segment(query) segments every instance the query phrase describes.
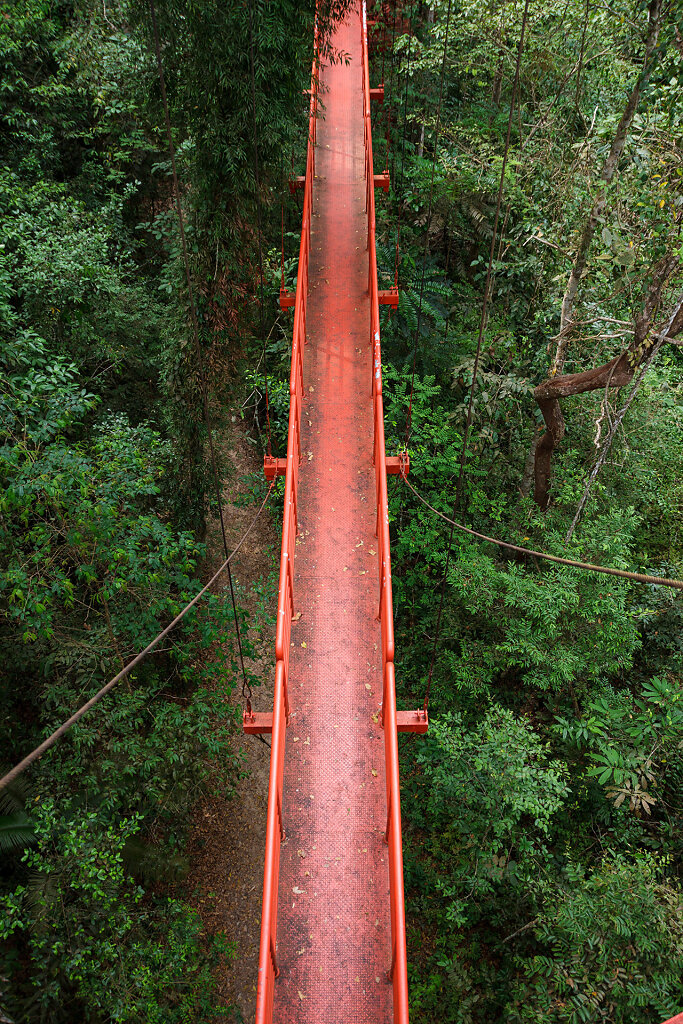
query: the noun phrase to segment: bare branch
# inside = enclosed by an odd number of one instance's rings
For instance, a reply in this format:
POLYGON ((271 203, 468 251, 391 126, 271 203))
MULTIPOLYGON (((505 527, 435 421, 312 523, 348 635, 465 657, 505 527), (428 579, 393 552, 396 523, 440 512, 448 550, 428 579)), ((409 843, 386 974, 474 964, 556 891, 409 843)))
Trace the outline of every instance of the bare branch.
MULTIPOLYGON (((549 378, 535 389, 534 395, 544 418, 546 430, 536 446, 535 457, 535 479, 534 500, 542 508, 547 508, 548 500, 552 454, 565 435, 565 427, 560 399, 604 388, 607 396, 610 389, 623 387, 631 381, 638 366, 650 357, 653 348, 658 346, 657 335, 651 335, 651 325, 657 313, 664 288, 679 263, 677 255, 669 253, 653 267, 641 314, 635 319, 633 340, 628 348, 606 363, 583 372, 549 378)), ((666 337, 666 341, 673 340, 683 329, 683 316, 677 308, 666 337)))
POLYGON ((662 0, 650 0, 648 28, 642 70, 630 95, 615 134, 608 154, 599 177, 602 182, 580 235, 575 260, 568 279, 562 303, 560 329, 556 339, 556 350, 550 373, 551 377, 562 373, 573 322, 573 310, 581 279, 586 268, 590 247, 597 227, 606 209, 607 197, 607 188, 614 178, 639 101, 642 89, 652 70, 654 53, 661 26, 662 0))
POLYGON ((635 379, 625 402, 614 418, 600 454, 587 480, 575 515, 566 537, 566 543, 570 540, 583 512, 588 500, 592 486, 611 448, 615 436, 636 394, 641 383, 660 349, 664 343, 670 340, 674 332, 679 331, 683 328, 683 296, 681 296, 674 311, 664 329, 655 336, 654 343, 650 345, 647 357, 641 367, 635 379))

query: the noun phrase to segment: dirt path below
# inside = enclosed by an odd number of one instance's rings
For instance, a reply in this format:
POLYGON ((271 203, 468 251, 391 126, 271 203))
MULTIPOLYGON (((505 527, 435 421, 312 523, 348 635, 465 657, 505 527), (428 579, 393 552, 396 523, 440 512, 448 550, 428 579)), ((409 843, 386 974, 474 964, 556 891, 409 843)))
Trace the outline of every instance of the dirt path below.
MULTIPOLYGON (((226 1007, 233 1007, 236 1022, 253 1022, 255 1011, 270 750, 255 737, 246 737, 236 730, 233 749, 244 751, 245 777, 237 783, 233 799, 209 796, 195 807, 188 848, 191 870, 188 887, 194 891, 188 902, 199 912, 209 935, 222 931, 237 946, 234 958, 221 970, 218 977, 220 997, 226 1007)), ((249 474, 262 473, 262 456, 249 440, 244 423, 234 410, 220 441, 224 459, 233 469, 223 491, 225 522, 229 549, 234 546, 246 530, 255 513, 255 506, 238 504, 250 488, 249 474)), ((232 564, 238 604, 253 614, 257 607, 257 585, 275 570, 280 539, 274 502, 260 517, 232 564)), ((255 647, 256 658, 245 663, 263 682, 254 692, 254 706, 259 710, 271 710, 274 678, 274 628, 265 628, 262 633, 252 627, 249 635, 255 647)), ((208 578, 224 560, 219 523, 213 520, 208 526, 205 574, 208 578)), ((232 693, 233 704, 242 708, 241 682, 232 693)))

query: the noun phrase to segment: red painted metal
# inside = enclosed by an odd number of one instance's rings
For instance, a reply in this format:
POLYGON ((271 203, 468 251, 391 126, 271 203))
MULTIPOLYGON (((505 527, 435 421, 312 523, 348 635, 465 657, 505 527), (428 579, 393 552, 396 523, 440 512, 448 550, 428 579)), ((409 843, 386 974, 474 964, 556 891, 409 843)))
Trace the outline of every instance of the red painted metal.
POLYGON ((388 290, 379 290, 378 295, 379 305, 389 305, 394 310, 398 309, 399 301, 399 294, 398 287, 395 286, 388 290))
POLYGON ((264 458, 264 475, 266 479, 270 481, 281 476, 286 476, 287 466, 287 459, 276 458, 267 454, 264 458))
POLYGON ((378 174, 373 174, 374 187, 383 189, 385 193, 389 191, 390 187, 390 179, 389 172, 386 170, 378 174))
POLYGON ((290 292, 285 287, 281 287, 279 295, 279 303, 281 310, 283 310, 294 307, 296 303, 296 295, 290 292))
MULTIPOLYGON (((372 351, 372 389, 374 420, 374 460, 376 476, 377 529, 380 582, 379 616, 381 623, 383 683, 382 722, 384 727, 387 798, 387 822, 385 835, 389 848, 389 867, 392 941, 391 975, 393 986, 394 1022, 407 1024, 409 1016, 407 970, 398 748, 398 726, 396 704, 394 659, 395 654, 387 481, 387 463, 384 432, 378 280, 376 246, 375 190, 379 178, 386 179, 385 191, 389 186, 389 173, 379 176, 374 174, 371 116, 372 91, 370 87, 366 2, 361 0, 361 28, 367 227, 368 271, 368 286, 370 298, 370 328, 372 351)), ((426 716, 417 724, 427 726, 426 716)))
POLYGON ((397 456, 386 456, 386 472, 391 475, 400 475, 408 477, 410 468, 410 461, 407 453, 402 453, 397 456))
POLYGON ((683 1024, 683 1012, 664 1022, 664 1024, 683 1024))
MULTIPOLYGON (((284 513, 281 549, 276 636, 276 662, 268 802, 262 914, 257 991, 257 1024, 269 1024, 272 1020, 274 982, 279 973, 276 956, 280 848, 284 835, 282 816, 285 736, 289 715, 288 678, 291 624, 294 613, 293 582, 293 567, 297 530, 297 491, 301 446, 301 414, 303 399, 303 377, 313 192, 318 105, 318 46, 316 25, 309 109, 309 131, 292 346, 290 380, 290 405, 285 482, 284 513)), ((257 724, 255 714, 248 710, 244 715, 244 731, 253 732, 257 724)), ((275 476, 280 467, 275 459, 275 476)))
POLYGON ((411 711, 397 711, 397 726, 398 732, 414 732, 420 734, 425 734, 428 730, 428 715, 427 711, 422 709, 411 711))
POLYGON ((259 713, 248 709, 243 716, 243 731, 247 734, 253 735, 262 734, 270 734, 273 730, 273 713, 259 713))
MULTIPOLYGON (((277 660, 273 714, 245 714, 244 729, 252 733, 272 730, 262 924, 257 995, 257 1024, 302 1024, 315 1019, 316 1024, 408 1024, 408 1006, 397 731, 425 731, 427 716, 420 712, 397 712, 395 703, 393 619, 386 472, 408 473, 407 456, 386 460, 380 371, 368 395, 366 359, 379 367, 379 300, 374 233, 374 185, 369 118, 370 101, 364 9, 359 41, 356 9, 336 31, 334 45, 350 55, 351 65, 330 65, 323 70, 326 114, 321 129, 315 196, 311 204, 313 154, 309 151, 295 316, 276 647, 277 660), (302 354, 307 320, 309 334, 305 369, 302 354), (287 819, 288 841, 282 846, 282 815, 287 819), (297 595, 296 624, 292 629, 294 587, 297 595), (368 231, 368 268, 362 240, 368 231), (363 202, 371 192, 366 225, 363 202)), ((281 460, 265 459, 264 470, 270 479, 281 472, 281 460)))

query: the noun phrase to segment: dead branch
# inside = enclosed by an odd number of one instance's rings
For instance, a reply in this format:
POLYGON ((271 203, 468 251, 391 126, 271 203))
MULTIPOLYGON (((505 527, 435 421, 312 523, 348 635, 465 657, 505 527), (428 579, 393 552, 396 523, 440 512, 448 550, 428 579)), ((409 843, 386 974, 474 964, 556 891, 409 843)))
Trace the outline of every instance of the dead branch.
POLYGON ((566 537, 566 543, 570 540, 586 505, 594 482, 609 453, 615 436, 633 400, 644 377, 662 345, 669 340, 683 329, 683 296, 681 296, 664 329, 657 333, 647 350, 648 354, 642 364, 625 402, 614 418, 600 454, 587 480, 575 515, 566 537))
MULTIPOLYGON (((604 388, 607 392, 612 388, 621 388, 631 381, 637 368, 647 359, 659 336, 651 334, 651 325, 657 313, 664 288, 679 262, 676 255, 668 254, 653 267, 642 311, 634 323, 634 337, 628 348, 606 363, 583 372, 549 378, 534 390, 534 395, 543 416, 546 428, 536 447, 534 501, 544 510, 548 503, 552 454, 565 435, 565 426, 560 399, 604 388)), ((683 327, 683 317, 678 309, 666 338, 667 342, 673 340, 683 327)))
POLYGON ((573 309, 580 282, 586 268, 590 247, 596 230, 605 212, 607 199, 607 187, 612 182, 624 149, 631 123, 636 112, 642 90, 651 72, 654 63, 653 56, 661 26, 662 0, 650 0, 648 12, 648 28, 642 70, 629 97, 599 177, 601 184, 580 235, 575 258, 566 286, 561 309, 560 331, 556 337, 556 351, 550 373, 554 377, 562 372, 573 323, 573 309))

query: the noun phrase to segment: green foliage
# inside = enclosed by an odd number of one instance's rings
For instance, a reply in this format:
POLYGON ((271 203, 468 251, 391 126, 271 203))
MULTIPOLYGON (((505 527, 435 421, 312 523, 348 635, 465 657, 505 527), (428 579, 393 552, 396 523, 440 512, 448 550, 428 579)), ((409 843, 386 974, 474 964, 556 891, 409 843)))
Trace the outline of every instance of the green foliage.
MULTIPOLYGON (((26 805, 29 795, 29 789, 25 780, 21 776, 0 790, 0 853, 7 855, 33 844, 35 837, 34 827, 26 812, 26 805)), ((9 769, 8 765, 0 765, 3 776, 9 769)))
MULTIPOLYGON (((515 673, 526 690, 540 689, 561 692, 572 686, 585 692, 594 682, 629 669, 639 644, 637 629, 628 608, 628 587, 606 584, 602 577, 569 569, 550 567, 539 574, 511 562, 504 568, 469 545, 462 545, 450 579, 458 594, 457 603, 466 624, 461 639, 461 655, 454 664, 456 686, 491 684, 500 672, 515 673)), ((619 565, 629 533, 629 516, 616 514, 591 523, 591 549, 575 552, 582 560, 589 560, 589 551, 600 551, 602 559, 611 555, 611 564, 619 565)), ((544 530, 542 548, 559 553, 563 549, 559 538, 544 530)))
POLYGON ((568 868, 566 886, 556 890, 544 904, 534 931, 543 951, 519 962, 525 973, 516 986, 506 1014, 509 1021, 543 1024, 585 1024, 602 1021, 617 1024, 645 1024, 667 1018, 679 1010, 683 991, 680 972, 683 965, 683 919, 679 889, 662 881, 661 872, 652 858, 641 856, 631 863, 621 858, 606 860, 587 878, 582 869, 568 868))
MULTIPOLYGON (((421 699, 430 650, 435 646, 431 735, 403 748, 405 848, 414 1019, 424 1022, 648 1022, 681 1008, 682 725, 679 709, 683 663, 680 598, 505 554, 457 533, 446 572, 448 528, 394 478, 391 517, 400 700, 421 699), (433 634, 444 581, 440 637, 433 634)), ((7 1, 0 19, 0 234, 0 640, 6 653, 0 685, 3 757, 17 759, 117 671, 198 588, 209 476, 198 364, 191 338, 148 8, 141 0, 7 1)), ((218 593, 34 769, 30 790, 15 790, 0 800, 2 867, 0 974, 11 979, 3 1011, 25 1021, 205 1021, 217 1011, 211 969, 231 946, 212 947, 189 908, 163 891, 187 873, 184 839, 193 803, 210 783, 228 794, 241 768, 225 707, 238 672, 225 603, 218 593)), ((531 9, 512 130, 457 519, 515 543, 627 568, 681 575, 681 359, 671 348, 645 380, 594 491, 588 515, 569 544, 564 538, 611 407, 602 393, 565 402, 566 438, 555 466, 552 508, 542 517, 528 504, 529 447, 540 421, 531 392, 547 371, 572 254, 626 99, 641 70, 646 6, 618 0, 606 7, 554 0, 531 9)), ((393 281, 397 210, 401 211, 400 306, 382 325, 387 446, 391 454, 409 447, 412 482, 431 505, 450 517, 456 496, 520 27, 520 5, 467 0, 452 18, 444 64, 446 4, 402 11, 376 134, 389 130, 392 195, 378 213, 383 284, 393 281)), ((211 413, 217 423, 242 356, 257 364, 266 335, 266 364, 244 373, 245 415, 264 431, 263 373, 267 374, 274 445, 285 454, 291 319, 274 314, 279 275, 280 195, 292 149, 297 170, 304 150, 314 8, 326 48, 329 25, 346 2, 225 4, 158 0, 159 24, 211 413), (262 312, 254 301, 259 245, 265 255, 266 301, 262 312), (260 191, 254 173, 251 73, 252 28, 260 191)), ((584 369, 614 357, 628 342, 657 258, 680 250, 682 59, 670 7, 582 279, 566 369, 584 369)), ((285 280, 294 287, 299 215, 286 199, 285 280)), ((662 292, 658 323, 681 288, 680 266, 662 292)))
POLYGON ((544 860, 552 816, 561 806, 566 793, 565 768, 559 761, 548 761, 543 744, 526 722, 518 721, 507 709, 494 705, 468 729, 460 715, 446 714, 435 722, 416 760, 421 767, 419 827, 429 835, 423 854, 433 863, 436 890, 446 905, 446 920, 459 924, 474 923, 489 898, 502 888, 522 889, 529 885, 544 860))
POLYGON ((654 677, 643 684, 641 697, 634 697, 631 693, 607 689, 604 694, 588 702, 585 719, 570 721, 558 718, 555 727, 564 739, 570 738, 579 747, 587 750, 593 764, 586 773, 606 787, 606 796, 613 800, 615 809, 624 804, 637 814, 651 815, 653 806, 657 803, 659 790, 665 788, 667 772, 666 765, 674 761, 683 742, 683 712, 680 685, 673 680, 654 677))
MULTIPOLYGON (((4 761, 15 762, 86 701, 165 625, 201 586, 209 466, 196 353, 189 344, 188 311, 169 184, 170 169, 157 92, 156 65, 148 36, 147 14, 125 0, 45 4, 40 0, 8 0, 0 19, 0 131, 3 147, 0 187, 0 636, 5 657, 0 682, 0 744, 4 761)), ((180 900, 163 895, 167 885, 182 886, 187 870, 184 848, 193 806, 210 785, 228 796, 241 770, 233 713, 225 713, 237 673, 230 605, 217 587, 145 663, 97 706, 31 772, 31 790, 0 798, 2 934, 0 960, 3 1012, 21 1021, 203 1021, 214 1017, 218 1000, 211 973, 218 959, 195 914, 180 900), (130 874, 151 887, 145 894, 130 874)), ((206 81, 207 51, 221 36, 205 32, 201 12, 182 5, 172 11, 182 33, 179 49, 164 39, 192 270, 214 419, 233 379, 246 318, 234 316, 253 287, 253 196, 250 107, 239 107, 240 137, 229 137, 236 120, 222 101, 244 86, 248 54, 226 35, 213 82, 206 81), (236 171, 223 203, 202 174, 215 155, 236 171), (202 77, 207 88, 201 107, 176 85, 202 77)), ((301 91, 311 71, 308 57, 276 76, 280 116, 270 151, 261 153, 264 180, 275 180, 283 138, 293 140, 302 115, 301 91)), ((300 53, 311 41, 305 14, 292 6, 284 14, 298 26, 300 53)), ((283 54, 283 22, 256 5, 260 29, 273 28, 283 54)), ((268 111, 261 57, 257 58, 259 118, 268 111)), ((245 43, 246 10, 214 15, 239 22, 245 43)), ((254 653, 240 611, 246 658, 254 653)), ((161 4, 162 30, 170 20, 161 4)))
MULTIPOLYGON (((421 702, 434 650, 430 708, 432 739, 404 746, 405 845, 413 1015, 423 1022, 662 1020, 683 1006, 680 984, 681 738, 678 710, 683 666, 679 596, 518 556, 455 532, 447 571, 448 528, 398 480, 390 488, 397 675, 403 707, 421 702), (566 764, 557 777, 565 788, 540 829, 521 807, 526 799, 554 799, 553 786, 535 791, 519 766, 566 764), (518 848, 520 835, 532 845, 526 863, 518 848), (512 729, 533 735, 543 756, 512 729), (506 835, 493 849, 497 828, 506 835)), ((410 480, 429 505, 475 530, 523 546, 595 563, 680 578, 681 394, 679 349, 664 348, 640 389, 592 491, 588 512, 569 543, 565 539, 586 479, 619 399, 616 392, 578 395, 562 402, 566 435, 555 457, 551 507, 541 516, 527 498, 533 483, 533 449, 543 424, 532 390, 545 378, 557 341, 561 304, 579 237, 628 96, 641 72, 648 7, 620 2, 605 9, 565 0, 530 8, 510 141, 462 482, 460 468, 521 22, 521 7, 470 0, 452 14, 445 52, 447 3, 405 11, 394 45, 384 107, 373 114, 375 138, 390 132, 391 201, 378 201, 379 259, 385 286, 392 280, 397 221, 400 216, 400 311, 382 319, 384 397, 388 451, 410 450, 410 480), (425 302, 413 353, 425 245, 425 302)), ((598 223, 575 305, 565 372, 585 370, 608 361, 629 345, 658 258, 678 251, 683 167, 675 122, 681 110, 683 77, 677 16, 665 5, 659 44, 598 223)), ((665 322, 683 283, 680 262, 661 294, 655 323, 665 322)), ((376 76, 389 57, 375 53, 376 76)))
MULTIPOLYGON (((138 814, 104 828, 98 814, 44 799, 33 812, 38 846, 23 856, 29 880, 0 901, 0 939, 25 937, 31 967, 33 992, 26 995, 26 1009, 54 1021, 72 1019, 77 1011, 83 1019, 100 1019, 104 1011, 108 1020, 120 1022, 154 1022, 205 1019, 212 1006, 214 985, 197 915, 178 900, 151 899, 124 874, 123 857, 125 842, 141 828, 138 814), (64 1007, 64 993, 68 991, 71 1009, 64 1007)), ((212 961, 229 949, 216 942, 212 961)))

